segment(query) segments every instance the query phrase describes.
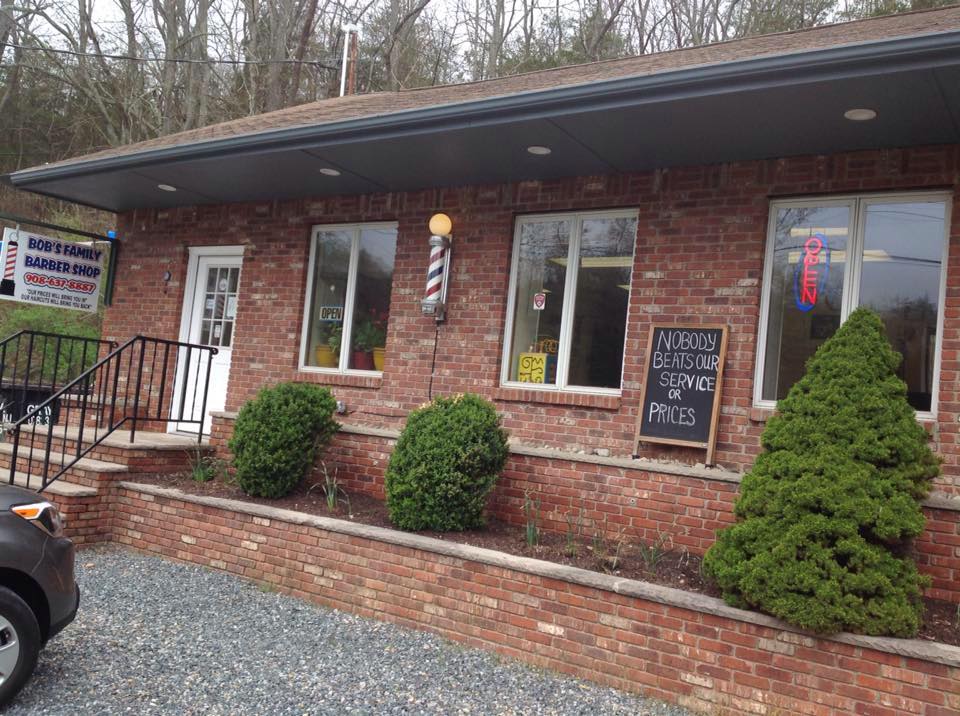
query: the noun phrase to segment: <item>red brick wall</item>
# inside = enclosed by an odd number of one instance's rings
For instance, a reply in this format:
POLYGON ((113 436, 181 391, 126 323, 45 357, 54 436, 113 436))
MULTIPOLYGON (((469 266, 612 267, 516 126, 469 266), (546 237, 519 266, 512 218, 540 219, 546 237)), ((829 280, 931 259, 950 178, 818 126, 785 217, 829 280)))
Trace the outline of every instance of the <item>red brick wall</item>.
MULTIPOLYGON (((752 383, 768 205, 770 197, 957 186, 960 161, 957 145, 673 169, 660 172, 390 194, 134 212, 120 218, 124 246, 113 307, 106 312, 105 336, 121 339, 138 332, 169 337, 177 336, 189 245, 242 244, 246 246, 228 409, 236 409, 263 384, 286 380, 327 382, 352 411, 351 419, 396 427, 408 410, 428 400, 435 334, 438 340, 433 393, 473 391, 494 399, 514 438, 532 444, 591 451, 600 448, 617 455, 629 455, 640 393, 646 336, 650 322, 730 323, 732 329, 723 392, 717 455, 720 464, 742 470, 756 454, 762 424, 751 420, 752 383), (514 218, 521 213, 636 206, 639 220, 627 335, 622 398, 560 398, 498 389, 514 218), (384 375, 379 379, 333 378, 297 370, 310 231, 316 223, 395 220, 400 226, 384 375), (434 320, 419 313, 427 255, 427 219, 440 209, 453 216, 455 239, 449 318, 436 335, 434 320), (161 280, 166 269, 174 276, 168 284, 161 280)), ((937 448, 946 459, 942 490, 960 491, 960 199, 954 201, 939 418, 933 430, 937 448)), ((702 462, 702 451, 655 447, 646 453, 702 462)))
POLYGON ((122 490, 114 524, 116 540, 132 547, 230 572, 336 608, 422 630, 549 668, 712 713, 799 713, 826 716, 840 712, 890 716, 905 713, 944 716, 960 711, 960 669, 858 645, 809 637, 767 626, 701 612, 516 570, 302 525, 295 525, 168 498, 122 490))
MULTIPOLYGON (((582 508, 585 528, 614 536, 622 526, 626 540, 652 544, 665 532, 677 547, 701 555, 715 542, 717 530, 733 522, 733 504, 739 489, 739 483, 662 472, 524 455, 511 453, 505 470, 493 494, 490 511, 500 519, 516 525, 524 525, 523 502, 527 489, 541 501, 542 528, 560 534, 567 529, 566 514, 575 517, 582 508)), ((916 543, 918 567, 933 580, 926 596, 960 604, 960 511, 927 508, 927 529, 916 543)), ((346 490, 383 498, 383 476, 393 442, 373 436, 339 433, 324 457, 329 467, 335 466, 346 490)))

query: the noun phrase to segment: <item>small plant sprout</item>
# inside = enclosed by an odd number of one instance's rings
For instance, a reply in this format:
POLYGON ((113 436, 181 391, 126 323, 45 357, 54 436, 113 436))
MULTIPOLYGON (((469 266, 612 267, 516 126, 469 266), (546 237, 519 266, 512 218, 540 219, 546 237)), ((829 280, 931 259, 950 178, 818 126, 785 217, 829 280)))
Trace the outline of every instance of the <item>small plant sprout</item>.
POLYGON ((540 544, 540 513, 541 501, 539 497, 534 499, 532 490, 527 489, 524 494, 524 499, 523 510, 525 518, 525 534, 527 546, 532 547, 540 544))
POLYGON ((324 461, 320 461, 320 469, 324 478, 323 482, 312 485, 308 491, 312 490, 317 487, 320 487, 325 496, 328 511, 332 512, 336 512, 341 496, 346 505, 346 509, 348 514, 352 513, 349 497, 348 493, 343 489, 338 480, 338 466, 331 472, 324 461))
POLYGON ((649 545, 641 541, 638 545, 638 552, 646 570, 650 572, 654 572, 665 557, 673 551, 674 545, 672 536, 668 533, 663 531, 658 531, 657 536, 649 545))
POLYGON ((607 544, 602 531, 595 522, 590 548, 598 562, 602 564, 606 562, 607 544))
POLYGON ((626 540, 624 539, 625 529, 625 525, 619 525, 617 531, 616 536, 614 541, 615 545, 613 554, 608 561, 610 571, 615 571, 620 565, 621 557, 624 549, 627 544, 626 540))
POLYGON ((572 511, 565 514, 565 519, 567 527, 566 535, 565 552, 569 557, 576 557, 579 551, 579 540, 582 534, 583 520, 583 510, 581 506, 574 520, 572 511))
POLYGON ((198 446, 188 452, 190 467, 190 476, 193 481, 203 483, 211 481, 218 477, 223 477, 226 473, 226 465, 224 461, 217 458, 213 455, 206 454, 203 449, 198 446))

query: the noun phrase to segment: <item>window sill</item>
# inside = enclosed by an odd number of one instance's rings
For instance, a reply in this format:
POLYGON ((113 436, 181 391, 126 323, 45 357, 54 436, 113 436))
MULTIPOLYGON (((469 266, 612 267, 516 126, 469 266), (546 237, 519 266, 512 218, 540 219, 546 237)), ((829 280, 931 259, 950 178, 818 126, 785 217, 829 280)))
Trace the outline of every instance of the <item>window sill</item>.
POLYGON ((382 375, 361 374, 300 370, 297 375, 300 381, 329 385, 373 389, 379 389, 382 384, 382 375))
POLYGON ((599 409, 606 410, 618 410, 621 406, 621 396, 615 395, 528 389, 509 387, 500 387, 494 393, 494 400, 510 402, 526 402, 599 409))

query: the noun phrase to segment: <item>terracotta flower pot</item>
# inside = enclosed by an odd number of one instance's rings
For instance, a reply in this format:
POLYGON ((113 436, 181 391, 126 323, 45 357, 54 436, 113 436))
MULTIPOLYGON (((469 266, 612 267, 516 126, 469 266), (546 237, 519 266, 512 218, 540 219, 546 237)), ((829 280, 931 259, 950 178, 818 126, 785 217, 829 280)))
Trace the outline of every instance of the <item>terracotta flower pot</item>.
POLYGON ((384 368, 385 356, 385 348, 381 347, 375 347, 373 350, 373 362, 376 370, 382 372, 384 368))
POLYGON ((372 353, 365 351, 360 351, 356 350, 352 352, 351 368, 358 370, 374 370, 374 365, 372 353))

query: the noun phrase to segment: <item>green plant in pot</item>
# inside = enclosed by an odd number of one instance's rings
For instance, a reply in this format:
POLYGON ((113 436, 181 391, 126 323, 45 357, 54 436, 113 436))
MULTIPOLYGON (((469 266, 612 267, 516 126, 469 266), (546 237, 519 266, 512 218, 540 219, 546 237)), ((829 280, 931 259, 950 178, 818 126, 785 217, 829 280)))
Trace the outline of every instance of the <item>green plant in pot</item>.
POLYGON ((385 319, 378 316, 375 311, 371 310, 370 315, 361 318, 354 329, 353 344, 351 359, 351 367, 360 370, 382 370, 382 362, 383 348, 385 344, 385 319), (377 352, 380 352, 379 366, 376 361, 377 352))
POLYGON ((317 335, 317 345, 315 351, 316 363, 318 367, 334 368, 338 366, 339 360, 340 345, 342 340, 342 324, 338 322, 324 321, 319 324, 317 335))

